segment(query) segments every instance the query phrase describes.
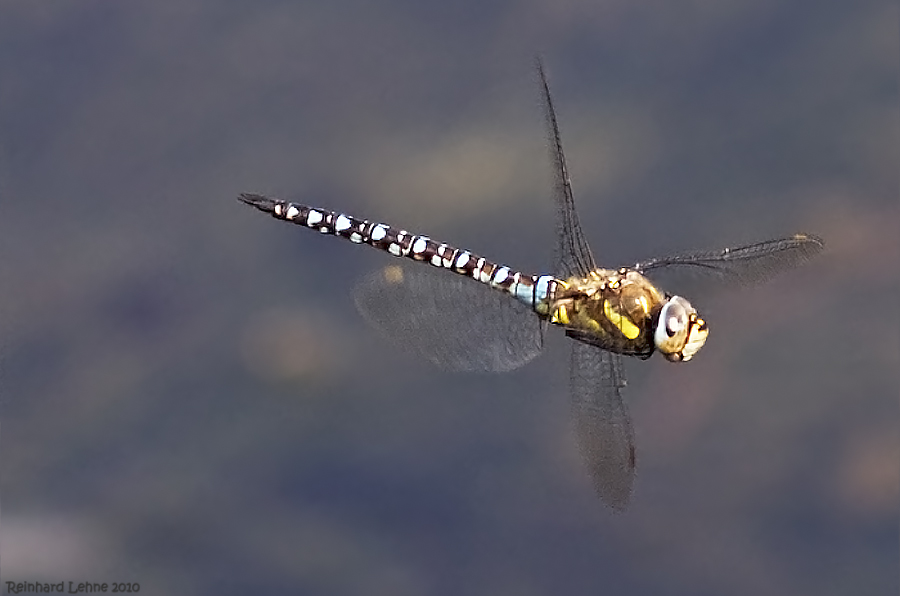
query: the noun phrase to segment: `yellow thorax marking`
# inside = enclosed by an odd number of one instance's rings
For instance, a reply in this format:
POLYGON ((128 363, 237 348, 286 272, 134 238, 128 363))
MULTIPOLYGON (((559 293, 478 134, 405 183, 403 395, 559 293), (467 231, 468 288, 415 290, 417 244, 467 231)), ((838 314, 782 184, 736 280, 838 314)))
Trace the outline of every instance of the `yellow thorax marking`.
POLYGON ((568 325, 570 321, 568 315, 567 309, 565 305, 559 305, 554 311, 551 318, 551 322, 557 324, 568 325))
POLYGON ((591 318, 583 311, 578 311, 576 305, 572 304, 558 304, 553 311, 550 320, 553 324, 558 324, 573 328, 590 331, 596 333, 600 332, 601 328, 599 322, 591 318))
POLYGON ((647 297, 642 295, 639 299, 640 302, 645 315, 649 314, 649 306, 646 298, 647 297))
POLYGON ((604 300, 603 305, 603 311, 608 320, 616 326, 623 334, 627 338, 631 340, 636 339, 640 334, 640 329, 627 317, 623 315, 613 307, 609 300, 604 300))

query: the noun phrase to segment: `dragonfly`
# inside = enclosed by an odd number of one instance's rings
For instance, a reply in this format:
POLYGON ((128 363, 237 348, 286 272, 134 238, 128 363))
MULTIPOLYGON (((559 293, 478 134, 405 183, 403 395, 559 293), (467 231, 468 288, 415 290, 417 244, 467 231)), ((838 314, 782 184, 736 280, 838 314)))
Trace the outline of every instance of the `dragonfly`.
POLYGON ((626 383, 623 358, 647 359, 657 352, 670 362, 689 362, 704 345, 710 327, 685 297, 669 293, 652 281, 660 272, 692 272, 722 283, 744 285, 764 281, 775 274, 802 264, 824 249, 823 240, 806 233, 722 250, 687 253, 652 259, 617 268, 599 268, 579 222, 555 109, 543 63, 536 64, 554 173, 553 193, 557 223, 555 259, 551 273, 529 274, 498 263, 464 249, 385 224, 334 211, 249 193, 240 194, 239 200, 278 219, 375 248, 420 264, 390 265, 364 279, 354 291, 357 309, 375 329, 446 370, 507 372, 525 364, 541 353, 547 328, 560 327, 571 340, 570 381, 571 411, 579 450, 599 499, 615 510, 625 510, 632 496, 636 464, 634 432, 623 394, 626 383))

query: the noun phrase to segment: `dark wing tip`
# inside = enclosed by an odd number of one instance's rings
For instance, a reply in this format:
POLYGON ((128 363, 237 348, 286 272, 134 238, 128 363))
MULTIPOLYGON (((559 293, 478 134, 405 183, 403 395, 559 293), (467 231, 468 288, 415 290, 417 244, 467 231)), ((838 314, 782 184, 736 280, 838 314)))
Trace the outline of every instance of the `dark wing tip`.
POLYGON ((273 213, 275 209, 276 201, 267 197, 261 195, 249 193, 243 193, 238 196, 238 200, 248 205, 255 207, 260 210, 269 213, 273 213))

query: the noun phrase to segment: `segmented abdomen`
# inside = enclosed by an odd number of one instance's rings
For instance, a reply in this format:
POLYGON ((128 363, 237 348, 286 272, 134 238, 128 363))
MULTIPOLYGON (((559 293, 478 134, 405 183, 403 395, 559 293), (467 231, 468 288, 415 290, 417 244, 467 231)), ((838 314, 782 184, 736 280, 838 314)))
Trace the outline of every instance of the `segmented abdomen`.
POLYGON ((507 293, 535 309, 539 314, 546 315, 546 303, 555 293, 558 282, 553 276, 539 276, 527 275, 492 262, 469 251, 458 249, 444 243, 437 242, 425 236, 412 234, 381 223, 374 223, 336 212, 270 198, 254 194, 241 194, 240 200, 277 218, 349 240, 355 243, 364 243, 394 255, 428 263, 474 279, 493 288, 507 293))

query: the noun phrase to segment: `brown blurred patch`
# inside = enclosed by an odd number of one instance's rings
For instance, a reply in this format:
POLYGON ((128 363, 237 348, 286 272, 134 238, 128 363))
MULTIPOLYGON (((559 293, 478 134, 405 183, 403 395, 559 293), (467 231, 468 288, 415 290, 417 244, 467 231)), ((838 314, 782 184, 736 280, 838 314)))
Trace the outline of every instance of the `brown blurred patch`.
POLYGON ((347 351, 342 349, 334 331, 335 327, 325 313, 306 309, 273 308, 254 314, 244 327, 240 344, 242 358, 247 368, 259 377, 271 382, 279 382, 327 378, 341 369, 341 354, 347 351))
POLYGON ((900 438, 894 425, 882 428, 861 428, 847 440, 834 471, 834 487, 841 505, 846 511, 855 517, 876 518, 894 515, 900 498, 900 438))

